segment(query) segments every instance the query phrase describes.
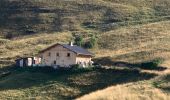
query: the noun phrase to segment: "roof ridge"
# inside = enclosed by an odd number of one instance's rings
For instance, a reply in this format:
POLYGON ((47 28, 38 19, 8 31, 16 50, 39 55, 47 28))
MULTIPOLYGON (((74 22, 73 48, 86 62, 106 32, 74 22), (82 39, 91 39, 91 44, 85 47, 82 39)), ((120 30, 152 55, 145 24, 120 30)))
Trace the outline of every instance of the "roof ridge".
POLYGON ((86 49, 79 46, 77 46, 78 45, 71 46, 67 44, 63 44, 64 47, 78 54, 90 55, 93 56, 94 54, 90 52, 86 49), (77 49, 79 49, 79 50, 75 50, 74 47, 77 47, 77 49), (78 52, 80 50, 80 51, 82 51, 82 52, 78 52), (83 49, 84 51, 82 51, 83 49), (67 46, 66 46, 67 45, 67 46), (68 46, 68 47, 67 46, 68 46), (81 49, 81 50, 80 49, 81 49))
POLYGON ((86 49, 82 47, 75 45, 71 46, 68 44, 57 43, 55 44, 54 44, 39 52, 40 53, 42 53, 58 45, 60 45, 67 49, 68 49, 73 52, 77 53, 79 55, 83 55, 94 56, 94 54, 90 52, 86 49))

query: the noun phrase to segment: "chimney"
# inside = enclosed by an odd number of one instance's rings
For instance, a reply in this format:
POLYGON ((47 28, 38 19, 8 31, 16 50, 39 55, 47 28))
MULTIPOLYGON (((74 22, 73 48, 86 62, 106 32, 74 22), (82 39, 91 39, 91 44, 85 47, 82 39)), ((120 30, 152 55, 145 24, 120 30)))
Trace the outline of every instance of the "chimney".
POLYGON ((73 42, 72 41, 68 43, 70 44, 68 45, 73 46, 73 42))

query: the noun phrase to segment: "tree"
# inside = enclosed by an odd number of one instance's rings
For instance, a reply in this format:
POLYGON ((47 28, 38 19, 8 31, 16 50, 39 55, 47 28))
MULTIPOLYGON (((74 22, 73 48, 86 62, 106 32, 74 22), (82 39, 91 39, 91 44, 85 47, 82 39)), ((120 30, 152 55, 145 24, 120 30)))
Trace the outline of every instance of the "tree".
POLYGON ((85 48, 91 48, 95 47, 97 39, 96 41, 96 39, 95 35, 93 35, 88 42, 87 41, 84 45, 85 48))
POLYGON ((83 37, 81 36, 77 36, 75 39, 75 44, 78 46, 82 46, 83 44, 83 37))
POLYGON ((96 44, 96 37, 97 36, 93 35, 90 40, 91 47, 93 48, 96 44))

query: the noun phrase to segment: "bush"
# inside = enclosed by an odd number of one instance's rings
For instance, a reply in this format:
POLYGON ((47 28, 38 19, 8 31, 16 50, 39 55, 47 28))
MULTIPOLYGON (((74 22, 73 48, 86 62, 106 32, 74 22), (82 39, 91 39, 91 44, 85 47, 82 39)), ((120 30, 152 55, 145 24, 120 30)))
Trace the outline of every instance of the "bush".
POLYGON ((160 64, 162 64, 164 60, 160 58, 158 58, 151 61, 142 63, 141 64, 141 68, 146 69, 154 69, 158 68, 160 64))
POLYGON ((81 36, 76 36, 75 41, 75 45, 80 46, 82 46, 83 42, 83 37, 81 36))
POLYGON ((93 46, 91 42, 89 41, 85 43, 84 46, 86 48, 92 48, 93 46))
POLYGON ((90 41, 86 42, 84 45, 85 48, 91 48, 95 47, 96 43, 96 37, 93 35, 90 39, 90 41))
POLYGON ((92 71, 96 68, 92 66, 91 66, 84 68, 78 64, 73 65, 71 66, 71 70, 69 70, 73 73, 80 73, 85 72, 92 71))
POLYGON ((81 67, 80 66, 79 64, 73 64, 75 65, 71 65, 71 70, 75 70, 81 67))

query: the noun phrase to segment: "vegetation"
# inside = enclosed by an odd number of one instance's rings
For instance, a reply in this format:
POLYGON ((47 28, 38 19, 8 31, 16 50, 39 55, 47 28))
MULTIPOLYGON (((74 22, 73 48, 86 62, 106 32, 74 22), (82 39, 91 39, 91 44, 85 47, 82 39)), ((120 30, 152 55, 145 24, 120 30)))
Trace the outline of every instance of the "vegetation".
POLYGON ((133 71, 129 69, 122 70, 120 69, 115 69, 109 70, 105 69, 101 70, 96 69, 94 70, 88 71, 81 73, 75 73, 69 72, 70 70, 62 72, 60 69, 60 71, 56 70, 52 70, 45 68, 20 68, 16 69, 12 69, 9 71, 13 72, 9 75, 0 79, 0 90, 1 96, 0 94, 0 99, 7 99, 5 98, 12 99, 73 99, 80 96, 93 91, 107 87, 114 84, 123 84, 129 82, 133 82, 141 80, 149 79, 157 75, 153 74, 152 74, 133 71), (105 78, 105 80, 102 79, 105 78))
POLYGON ((159 58, 156 59, 152 60, 152 61, 141 63, 140 67, 141 65, 141 68, 148 69, 156 69, 161 66, 159 65, 163 63, 163 59, 159 58))
POLYGON ((169 84, 170 80, 170 74, 166 74, 168 75, 165 75, 154 81, 153 84, 156 88, 160 88, 166 92, 170 92, 170 82, 169 84))
POLYGON ((83 37, 81 36, 76 36, 75 39, 75 45, 80 46, 84 45, 83 44, 83 37))
POLYGON ((145 99, 150 100, 169 100, 169 88, 170 44, 170 1, 168 0, 0 0, 0 80, 0 99, 4 100, 9 99, 57 99, 74 99, 76 98, 86 100, 94 99, 115 100, 141 100, 145 99), (62 43, 67 43, 74 39, 76 44, 87 48, 96 55, 95 56, 94 60, 100 67, 96 69, 92 68, 85 69, 77 68, 67 71, 64 70, 59 72, 49 68, 45 69, 41 68, 23 68, 23 69, 11 67, 15 62, 15 59, 19 57, 32 56, 37 55, 39 51, 57 42, 62 43))
POLYGON ((95 35, 93 35, 89 38, 91 39, 85 43, 84 46, 86 48, 94 48, 96 46, 97 42, 97 37, 96 39, 95 35))
POLYGON ((165 20, 169 20, 169 16, 170 12, 168 8, 170 5, 170 0, 146 0, 138 1, 140 0, 135 1, 129 0, 131 1, 123 0, 91 0, 93 1, 83 0, 77 1, 73 0, 69 1, 43 0, 1 0, 0 3, 1 12, 0 19, 0 23, 1 31, 5 34, 11 33, 14 35, 12 36, 25 35, 39 33, 51 32, 72 31, 86 31, 88 30, 95 31, 95 30, 103 32, 104 31, 109 31, 123 26, 141 24, 160 21, 165 20))

